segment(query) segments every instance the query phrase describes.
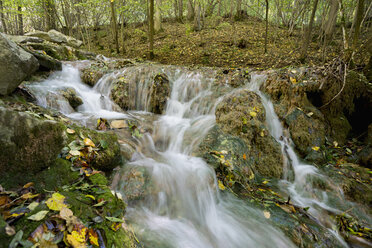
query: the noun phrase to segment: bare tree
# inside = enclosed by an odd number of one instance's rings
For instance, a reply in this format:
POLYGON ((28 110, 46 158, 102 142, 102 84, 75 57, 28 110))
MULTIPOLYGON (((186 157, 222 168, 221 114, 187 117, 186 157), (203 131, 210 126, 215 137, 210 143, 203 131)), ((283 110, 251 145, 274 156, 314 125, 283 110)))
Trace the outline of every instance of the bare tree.
POLYGON ((311 38, 311 34, 313 26, 314 20, 315 15, 318 3, 318 0, 314 0, 314 3, 312 11, 308 28, 305 33, 304 38, 303 44, 301 50, 300 60, 303 61, 304 61, 307 55, 308 46, 309 46, 311 38))
POLYGON ((118 33, 118 29, 116 20, 116 16, 114 4, 114 0, 110 0, 111 12, 111 23, 113 36, 116 47, 116 51, 119 55, 120 51, 119 48, 118 33))
POLYGON ((161 0, 156 0, 155 13, 154 28, 155 32, 158 32, 162 30, 162 24, 161 7, 161 0))
POLYGON ((266 0, 266 17, 265 15, 266 23, 265 38, 265 54, 267 53, 267 49, 268 35, 268 20, 269 4, 269 0, 266 0))
POLYGON ((149 58, 152 59, 154 58, 154 22, 154 0, 150 0, 149 17, 149 58))
POLYGON ((18 7, 18 33, 19 35, 23 35, 24 33, 23 18, 22 7, 20 4, 18 7))
POLYGON ((7 31, 7 27, 5 18, 3 4, 2 0, 0 0, 0 17, 2 25, 3 31, 5 33, 9 32, 7 31))

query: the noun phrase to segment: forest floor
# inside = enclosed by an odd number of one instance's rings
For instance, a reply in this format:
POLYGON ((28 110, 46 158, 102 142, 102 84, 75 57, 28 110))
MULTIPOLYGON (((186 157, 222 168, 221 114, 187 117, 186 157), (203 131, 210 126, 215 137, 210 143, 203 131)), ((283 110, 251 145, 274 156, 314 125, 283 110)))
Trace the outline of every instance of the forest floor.
MULTIPOLYGON (((262 70, 292 66, 296 67, 302 65, 299 59, 303 30, 297 29, 290 36, 287 28, 269 25, 268 38, 268 52, 264 54, 265 30, 265 23, 257 19, 248 18, 240 22, 231 22, 227 19, 207 19, 203 30, 196 32, 192 31, 192 23, 183 24, 174 22, 163 22, 163 31, 155 35, 154 51, 155 55, 154 61, 166 64, 193 66, 203 66, 237 68, 243 68, 247 67, 262 70)), ((124 34, 126 38, 125 43, 125 54, 122 53, 122 44, 120 41, 121 53, 116 55, 110 30, 104 28, 94 33, 89 47, 91 51, 111 57, 121 57, 143 59, 147 59, 148 48, 147 25, 137 27, 126 27, 124 34)), ((310 45, 308 55, 305 63, 310 66, 323 64, 341 55, 342 45, 342 39, 341 34, 335 34, 326 51, 322 47, 318 35, 319 31, 315 30, 313 40, 310 45)), ((356 53, 356 64, 364 65, 368 58, 361 53, 356 53)))

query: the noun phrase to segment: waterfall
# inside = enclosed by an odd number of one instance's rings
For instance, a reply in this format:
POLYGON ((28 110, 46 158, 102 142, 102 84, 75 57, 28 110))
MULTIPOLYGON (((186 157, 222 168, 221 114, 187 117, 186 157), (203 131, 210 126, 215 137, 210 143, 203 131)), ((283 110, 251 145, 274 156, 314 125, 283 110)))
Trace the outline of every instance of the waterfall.
MULTIPOLYGON (((215 124, 215 107, 223 97, 214 97, 211 89, 215 75, 196 71, 192 72, 175 67, 163 66, 142 66, 126 68, 107 74, 92 88, 81 82, 78 69, 74 66, 65 64, 62 71, 53 73, 47 80, 27 85, 37 98, 38 104, 47 108, 54 108, 69 117, 82 123, 99 118, 118 119, 132 118, 130 112, 123 112, 109 99, 113 80, 124 76, 134 85, 131 92, 136 110, 148 111, 149 94, 148 89, 154 73, 166 73, 171 83, 171 94, 168 100, 166 110, 153 124, 153 133, 144 135, 139 141, 139 149, 124 169, 141 168, 148 172, 153 188, 153 194, 142 201, 135 202, 128 207, 126 218, 132 223, 141 239, 148 247, 162 247, 201 248, 216 247, 220 248, 265 247, 294 247, 293 243, 267 220, 261 210, 251 207, 228 192, 219 192, 215 172, 203 159, 192 156, 192 152, 215 124), (61 95, 60 90, 66 88, 73 88, 84 103, 74 110, 61 95)), ((253 74, 251 81, 246 87, 260 96, 266 111, 266 119, 271 134, 281 146, 283 154, 286 158, 285 168, 287 172, 280 183, 282 190, 291 196, 291 201, 302 207, 310 207, 308 212, 319 220, 323 218, 325 211, 336 213, 342 212, 328 203, 327 192, 312 188, 310 178, 316 177, 327 180, 315 167, 300 161, 291 145, 290 137, 286 137, 278 117, 275 113, 272 102, 259 89, 266 77, 253 74), (289 171, 293 171, 294 179, 289 176, 289 171)), ((342 245, 348 247, 338 233, 330 230, 339 240, 342 245)), ((114 190, 121 191, 120 184, 114 190)))

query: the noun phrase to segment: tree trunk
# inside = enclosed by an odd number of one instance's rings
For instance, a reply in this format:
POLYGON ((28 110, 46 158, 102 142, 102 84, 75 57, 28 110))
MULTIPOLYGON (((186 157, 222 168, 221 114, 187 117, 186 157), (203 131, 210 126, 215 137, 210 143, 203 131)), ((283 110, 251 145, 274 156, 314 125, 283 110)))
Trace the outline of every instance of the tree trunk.
POLYGON ((242 15, 241 11, 242 12, 241 10, 242 0, 236 0, 236 20, 240 20, 238 21, 242 20, 242 15))
POLYGON ((174 0, 174 9, 175 19, 178 20, 179 19, 178 16, 178 1, 176 0, 174 0))
POLYGON ((338 8, 339 8, 338 0, 330 0, 330 8, 328 13, 328 17, 325 25, 324 30, 325 39, 329 40, 330 38, 331 40, 332 36, 337 19, 338 8))
POLYGON ((265 15, 266 23, 265 38, 265 54, 267 53, 267 49, 268 37, 268 18, 269 6, 269 2, 270 1, 266 0, 266 17, 265 15))
POLYGON ((181 22, 182 24, 183 18, 183 0, 178 0, 178 14, 179 22, 181 22))
POLYGON ((354 18, 355 29, 353 38, 352 49, 354 53, 356 50, 359 38, 361 25, 360 27, 360 25, 362 21, 364 12, 364 0, 358 0, 354 18))
POLYGON ((195 7, 196 11, 194 21, 194 31, 200 31, 201 29, 201 6, 199 2, 195 2, 195 7))
POLYGON ((314 3, 312 11, 308 28, 307 32, 305 32, 303 44, 301 51, 300 60, 303 61, 304 61, 307 55, 308 46, 309 46, 311 38, 311 34, 314 21, 314 19, 318 3, 318 0, 315 0, 314 3))
POLYGON ((118 55, 120 52, 119 47, 118 34, 118 30, 116 20, 115 10, 114 5, 114 0, 110 0, 111 12, 111 22, 114 41, 116 46, 116 51, 118 55))
POLYGON ((7 27, 4 12, 3 14, 4 9, 3 8, 3 4, 2 0, 0 0, 0 17, 2 25, 3 32, 6 34, 7 32, 7 27))
POLYGON ((154 58, 154 50, 153 52, 154 44, 154 0, 150 0, 149 18, 149 58, 152 59, 154 58))
POLYGON ((343 35, 344 51, 344 53, 348 50, 349 46, 349 39, 348 35, 346 31, 346 22, 345 18, 344 9, 343 5, 342 0, 338 0, 340 12, 341 22, 342 31, 343 35))
POLYGON ((52 29, 56 29, 56 17, 54 0, 46 0, 44 1, 44 5, 46 20, 46 31, 48 31, 52 29))
POLYGON ((154 25, 154 29, 156 33, 161 31, 162 29, 162 24, 161 7, 161 0, 156 0, 155 17, 154 25))
POLYGON ((190 22, 191 21, 194 19, 195 13, 193 2, 193 0, 188 0, 187 5, 187 18, 190 22))
POLYGON ((23 27, 23 21, 22 6, 18 6, 18 33, 19 35, 23 35, 24 34, 23 27))

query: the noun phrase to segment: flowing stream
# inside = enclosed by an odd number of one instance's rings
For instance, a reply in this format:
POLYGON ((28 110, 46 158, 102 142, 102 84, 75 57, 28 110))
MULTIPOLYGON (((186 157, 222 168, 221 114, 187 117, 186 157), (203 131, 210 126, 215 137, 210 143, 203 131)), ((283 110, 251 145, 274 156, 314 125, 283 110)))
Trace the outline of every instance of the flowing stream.
MULTIPOLYGON (((192 72, 174 68, 156 68, 146 75, 138 68, 133 67, 117 71, 106 75, 92 88, 82 83, 76 66, 64 65, 62 72, 56 72, 43 82, 32 84, 28 86, 37 97, 38 103, 44 107, 55 108, 67 116, 85 124, 100 117, 111 119, 129 119, 131 114, 122 112, 110 99, 111 82, 118 77, 125 76, 134 80, 144 81, 140 85, 146 85, 151 79, 155 72, 165 72, 171 81, 171 94, 165 113, 154 122, 152 135, 146 134, 139 141, 140 148, 126 167, 144 168, 149 174, 156 193, 147 199, 129 207, 127 217, 136 229, 146 247, 171 247, 198 248, 219 247, 223 248, 234 247, 295 247, 285 235, 266 220, 262 211, 251 207, 231 194, 219 191, 214 170, 200 158, 192 156, 191 152, 215 124, 214 109, 221 99, 211 97, 212 76, 197 72, 192 72), (61 95, 60 90, 68 87, 73 88, 82 98, 84 103, 75 111, 61 95)), ((290 138, 285 136, 280 122, 269 99, 259 91, 260 84, 266 80, 264 76, 254 75, 247 87, 259 95, 266 110, 266 117, 271 134, 280 144, 287 163, 287 171, 293 171, 293 178, 288 172, 281 182, 283 191, 290 195, 293 202, 302 207, 310 207, 309 213, 318 219, 323 219, 324 211, 337 212, 341 211, 327 205, 327 194, 323 191, 315 191, 307 179, 312 176, 325 179, 314 166, 301 163, 292 148, 290 138)), ((147 91, 140 87, 136 92, 142 92, 137 96, 139 109, 146 112, 147 91)), ((339 240, 342 247, 347 245, 338 234, 330 229, 339 240)))

